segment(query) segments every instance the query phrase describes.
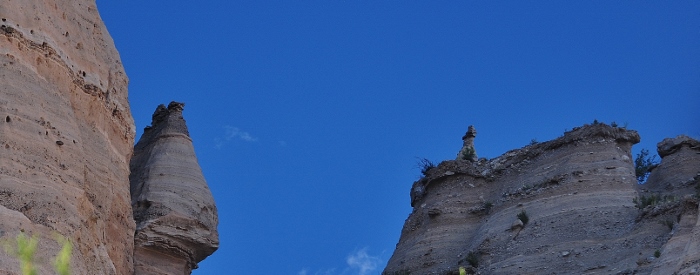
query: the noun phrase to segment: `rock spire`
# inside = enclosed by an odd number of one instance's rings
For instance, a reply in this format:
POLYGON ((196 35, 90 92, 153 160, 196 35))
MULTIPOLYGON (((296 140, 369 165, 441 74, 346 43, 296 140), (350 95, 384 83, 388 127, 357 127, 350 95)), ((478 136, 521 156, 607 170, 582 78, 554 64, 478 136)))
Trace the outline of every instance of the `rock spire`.
POLYGON ((191 270, 197 267, 197 263, 213 253, 219 246, 217 227, 218 223, 217 209, 210 191, 199 166, 182 112, 184 103, 172 102, 166 107, 160 104, 153 115, 152 125, 145 128, 144 133, 135 147, 131 163, 131 200, 136 227, 134 255, 135 274, 190 274, 191 270))
POLYGON ((478 159, 474 145, 474 140, 477 133, 473 125, 468 126, 468 130, 462 138, 463 142, 463 146, 457 155, 457 160, 462 160, 477 161, 478 159))

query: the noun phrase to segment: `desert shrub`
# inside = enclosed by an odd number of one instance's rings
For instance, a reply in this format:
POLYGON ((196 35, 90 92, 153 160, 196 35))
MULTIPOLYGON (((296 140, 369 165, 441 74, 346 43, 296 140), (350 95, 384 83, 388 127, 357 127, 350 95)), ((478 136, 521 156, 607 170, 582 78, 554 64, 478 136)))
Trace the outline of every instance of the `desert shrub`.
POLYGON ((469 252, 466 257, 465 259, 472 267, 477 268, 479 264, 479 256, 477 253, 473 252, 469 252))
POLYGON ((653 169, 657 166, 659 162, 656 158, 657 155, 649 156, 649 151, 643 148, 636 157, 634 162, 635 166, 635 173, 639 184, 645 183, 652 169, 653 169))
POLYGON ((655 250, 654 255, 655 258, 659 258, 661 254, 660 250, 656 249, 658 250, 655 250))
POLYGON ((533 138, 533 140, 532 138, 529 144, 531 145, 534 145, 539 143, 538 140, 533 138))
MULTIPOLYGON (((16 244, 12 244, 11 242, 5 242, 4 244, 6 252, 20 261, 20 268, 22 275, 38 275, 34 262, 34 257, 38 243, 38 239, 36 236, 28 237, 23 233, 17 235, 15 240, 16 244)), ((54 267, 58 275, 70 275, 70 265, 72 249, 72 243, 63 236, 57 235, 57 241, 61 244, 62 248, 54 260, 54 267)))
POLYGON ((56 238, 59 243, 60 243, 62 247, 60 251, 57 255, 54 261, 54 267, 58 275, 71 275, 70 268, 70 264, 72 253, 73 244, 66 238, 62 236, 58 235, 56 238))
POLYGON ((642 209, 650 205, 654 205, 658 203, 661 199, 662 198, 658 195, 654 195, 646 196, 642 195, 642 196, 634 198, 633 197, 633 202, 637 208, 642 209))
POLYGON ((428 171, 436 167, 436 166, 433 162, 426 158, 416 158, 418 159, 417 163, 417 167, 421 170, 421 173, 425 176, 427 175, 428 171))
POLYGON ((462 159, 465 160, 472 161, 476 155, 475 149, 470 147, 467 147, 462 155, 462 159))
POLYGON ((610 126, 613 127, 618 127, 618 124, 614 121, 612 122, 611 122, 610 126))
POLYGON ((642 209, 646 208, 648 206, 652 205, 656 205, 663 202, 672 201, 676 200, 677 199, 673 196, 669 195, 663 196, 663 197, 657 194, 647 196, 643 195, 639 197, 633 198, 633 202, 637 208, 642 209))
POLYGON ((525 225, 529 222, 529 218, 525 210, 522 210, 517 216, 517 218, 521 220, 523 223, 523 225, 525 225))

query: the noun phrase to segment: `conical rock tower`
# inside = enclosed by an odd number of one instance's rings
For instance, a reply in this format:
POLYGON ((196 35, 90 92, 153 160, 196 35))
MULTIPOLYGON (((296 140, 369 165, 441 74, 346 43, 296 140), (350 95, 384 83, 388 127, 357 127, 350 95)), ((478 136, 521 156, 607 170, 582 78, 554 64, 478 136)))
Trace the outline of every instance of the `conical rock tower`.
POLYGON ((144 132, 134 149, 134 154, 130 163, 131 173, 130 178, 133 213, 136 224, 134 262, 136 274, 188 274, 197 267, 197 263, 213 253, 217 249, 219 244, 217 228, 218 222, 217 210, 211 193, 201 171, 185 121, 182 115, 183 103, 171 102, 167 108, 163 105, 158 106, 153 116, 152 125, 145 128, 144 132))

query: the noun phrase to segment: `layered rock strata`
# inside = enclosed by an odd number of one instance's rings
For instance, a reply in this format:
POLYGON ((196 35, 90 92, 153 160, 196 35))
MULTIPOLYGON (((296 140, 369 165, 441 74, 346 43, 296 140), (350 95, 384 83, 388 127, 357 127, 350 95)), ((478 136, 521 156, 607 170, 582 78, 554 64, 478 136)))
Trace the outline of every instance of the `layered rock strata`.
POLYGON ((210 191, 200 169, 182 112, 184 104, 171 102, 167 108, 163 105, 158 106, 154 114, 151 126, 145 128, 144 133, 135 147, 130 165, 132 173, 130 177, 133 214, 136 221, 135 248, 134 253, 136 274, 190 274, 191 270, 197 267, 197 263, 211 254, 217 249, 219 244, 217 228, 218 222, 217 209, 210 191))
POLYGON ((660 250, 660 256, 658 260, 648 263, 653 266, 653 274, 697 274, 700 270, 700 222, 697 199, 700 194, 700 142, 686 136, 679 136, 675 138, 667 138, 657 144, 657 152, 662 158, 661 162, 652 172, 644 185, 639 186, 640 198, 652 198, 659 201, 645 207, 641 212, 639 219, 655 221, 669 226, 672 232, 670 239, 660 250))
MULTIPOLYGON (((639 142, 639 135, 634 131, 599 124, 577 128, 554 140, 530 145, 490 160, 482 159, 476 162, 459 160, 445 161, 427 172, 426 176, 413 184, 411 195, 413 210, 405 222, 399 242, 383 274, 457 274, 461 265, 471 273, 492 274, 584 274, 588 273, 619 274, 668 274, 698 270, 700 260, 697 201, 693 194, 664 196, 648 205, 641 205, 642 196, 650 196, 637 185, 631 153, 632 145, 639 142), (657 249, 662 256, 658 260, 655 256, 657 249)), ((697 186, 700 161, 690 142, 682 142, 681 146, 664 156, 661 163, 649 177, 649 185, 697 186), (671 172, 675 177, 662 176, 671 172)))
MULTIPOLYGON (((24 0, 20 1, 0 1, 0 241, 11 241, 21 231, 39 237, 39 248, 35 255, 40 274, 53 274, 51 260, 60 248, 53 236, 58 233, 72 240, 74 245, 72 261, 73 274, 133 274, 133 262, 132 258, 134 223, 131 212, 128 182, 130 160, 135 133, 127 98, 127 78, 114 45, 97 11, 94 0, 24 0)), ((0 249, 0 274, 19 274, 19 262, 0 249)))

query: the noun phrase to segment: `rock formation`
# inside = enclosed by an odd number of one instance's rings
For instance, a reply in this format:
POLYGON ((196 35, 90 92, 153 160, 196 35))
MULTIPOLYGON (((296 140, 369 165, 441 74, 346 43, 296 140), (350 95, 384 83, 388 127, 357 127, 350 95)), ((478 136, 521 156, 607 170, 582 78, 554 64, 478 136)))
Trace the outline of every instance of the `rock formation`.
MULTIPOLYGON (((136 149, 138 154, 132 159, 135 130, 127 98, 127 78, 114 45, 97 11, 94 0, 24 0, 0 2, 0 243, 12 242, 19 233, 38 237, 39 242, 35 258, 39 274, 53 274, 52 260, 61 248, 54 236, 60 234, 73 242, 71 265, 73 274, 184 274, 196 267, 196 263, 214 251, 218 245, 216 208, 198 165, 181 114, 182 104, 173 104, 167 109, 162 106, 154 116, 153 128, 146 132, 136 149), (131 175, 135 194, 130 194, 130 159, 135 172, 131 175)), ((20 274, 19 261, 0 248, 0 274, 20 274)))
POLYGON ((696 141, 684 136, 659 143, 660 165, 654 169, 645 185, 637 185, 631 153, 632 145, 639 142, 639 135, 634 131, 598 124, 577 128, 554 140, 530 145, 490 160, 468 161, 457 159, 442 162, 414 184, 411 191, 412 212, 405 222, 399 242, 383 274, 457 274, 460 266, 472 273, 489 274, 582 274, 586 273, 619 274, 691 274, 700 270, 700 223, 696 191, 700 178, 700 147, 696 141))
MULTIPOLYGON (((11 240, 21 231, 39 238, 39 249, 36 256, 40 274, 53 274, 53 269, 50 261, 60 248, 52 234, 58 233, 73 240, 73 270, 75 274, 133 274, 132 249, 135 224, 131 215, 128 181, 130 159, 135 133, 127 98, 127 78, 114 45, 97 11, 94 0, 55 1, 39 0, 17 1, 0 1, 0 241, 11 240)), ((17 260, 0 249, 0 274, 19 274, 19 265, 17 260)))
POLYGON ((462 138, 463 142, 463 146, 457 155, 457 160, 462 160, 477 161, 478 159, 474 145, 474 140, 476 136, 476 131, 473 125, 468 126, 468 130, 462 138))
POLYGON ((182 112, 184 103, 171 102, 167 108, 163 105, 158 106, 154 114, 151 126, 145 128, 144 133, 137 144, 130 164, 132 173, 130 177, 133 214, 136 221, 135 250, 135 274, 190 274, 191 270, 197 267, 197 263, 213 253, 219 246, 217 227, 218 222, 217 209, 210 191, 200 169, 182 112))

